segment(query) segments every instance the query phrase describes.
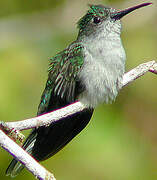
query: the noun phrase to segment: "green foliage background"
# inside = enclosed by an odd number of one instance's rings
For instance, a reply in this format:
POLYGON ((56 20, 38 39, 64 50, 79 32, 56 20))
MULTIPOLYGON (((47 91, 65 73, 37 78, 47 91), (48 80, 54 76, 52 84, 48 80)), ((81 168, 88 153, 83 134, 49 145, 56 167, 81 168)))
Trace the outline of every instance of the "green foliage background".
MULTIPOLYGON (((156 180, 157 176, 157 78, 154 74, 149 73, 123 89, 120 93, 115 103, 111 105, 102 105, 97 108, 89 125, 70 143, 60 152, 50 159, 42 163, 47 168, 56 175, 57 180, 152 180, 156 180)), ((14 0, 0 1, 1 12, 0 10, 0 119, 6 121, 11 121, 20 120, 35 116, 40 99, 41 94, 44 88, 47 75, 48 58, 64 48, 77 37, 76 21, 84 14, 87 9, 87 4, 92 3, 97 4, 102 3, 121 9, 141 3, 143 1, 123 0, 118 1, 112 0, 105 1, 71 0, 37 0, 28 1, 14 0)), ((127 60, 126 69, 128 70, 141 63, 156 59, 157 53, 157 15, 156 10, 157 6, 155 0, 153 5, 136 11, 123 19, 123 30, 122 37, 127 55, 127 60)), ((11 179, 5 176, 5 171, 12 157, 1 148, 0 151, 0 179, 5 180, 11 179)), ((35 179, 30 173, 25 170, 15 179, 27 179, 31 180, 35 179)))

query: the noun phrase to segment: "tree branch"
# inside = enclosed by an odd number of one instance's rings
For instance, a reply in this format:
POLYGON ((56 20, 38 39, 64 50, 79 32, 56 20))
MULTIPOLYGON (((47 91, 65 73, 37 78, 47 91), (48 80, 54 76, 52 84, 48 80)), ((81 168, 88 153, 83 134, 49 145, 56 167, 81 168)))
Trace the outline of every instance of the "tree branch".
POLYGON ((2 147, 8 152, 21 162, 23 164, 24 164, 27 169, 36 177, 41 180, 56 180, 55 177, 42 166, 33 158, 25 151, 18 145, 12 140, 4 133, 0 129, 0 146, 2 147))
POLYGON ((64 107, 64 108, 59 109, 46 114, 35 117, 20 121, 12 122, 8 122, 4 123, 0 122, 0 125, 4 127, 6 127, 10 129, 23 130, 29 129, 42 126, 49 126, 51 123, 62 120, 64 118, 79 112, 83 111, 86 107, 85 105, 84 105, 80 102, 76 102, 74 103, 69 105, 64 107))
POLYGON ((148 72, 153 72, 151 73, 157 74, 157 62, 155 61, 151 61, 141 64, 135 68, 124 74, 123 79, 122 85, 125 86, 130 83, 142 76, 148 72))
MULTIPOLYGON (((23 137, 19 131, 26 129, 30 129, 35 127, 44 126, 48 126, 52 123, 59 121, 66 117, 82 111, 87 107, 80 102, 76 102, 72 104, 63 108, 57 110, 37 117, 24 120, 16 122, 9 122, 3 123, 5 122, 0 122, 0 128, 4 130, 7 134, 11 132, 16 135, 15 140, 17 137, 20 141, 23 137)), ((54 176, 45 169, 38 163, 27 153, 13 141, 9 138, 0 130, 0 145, 7 151, 15 157, 22 163, 26 166, 27 169, 31 172, 39 179, 44 180, 44 179, 51 180, 55 180, 54 176)), ((157 74, 157 63, 154 61, 149 61, 149 62, 141 64, 135 68, 124 74, 122 84, 123 87, 127 85, 143 75, 148 72, 153 72, 151 73, 157 74)))

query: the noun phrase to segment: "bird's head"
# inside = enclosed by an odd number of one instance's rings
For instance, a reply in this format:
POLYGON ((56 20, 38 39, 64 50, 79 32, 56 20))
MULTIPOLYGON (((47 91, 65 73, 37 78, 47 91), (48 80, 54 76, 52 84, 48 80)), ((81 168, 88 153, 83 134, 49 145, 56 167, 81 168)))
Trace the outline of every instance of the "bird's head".
POLYGON ((102 32, 106 34, 111 33, 115 33, 120 34, 121 30, 121 26, 120 19, 129 13, 137 9, 151 4, 152 3, 144 3, 124 10, 118 11, 116 9, 104 6, 105 5, 90 5, 90 8, 84 16, 79 20, 77 24, 79 29, 79 34, 78 38, 88 37, 89 36, 93 35, 97 35, 102 32))

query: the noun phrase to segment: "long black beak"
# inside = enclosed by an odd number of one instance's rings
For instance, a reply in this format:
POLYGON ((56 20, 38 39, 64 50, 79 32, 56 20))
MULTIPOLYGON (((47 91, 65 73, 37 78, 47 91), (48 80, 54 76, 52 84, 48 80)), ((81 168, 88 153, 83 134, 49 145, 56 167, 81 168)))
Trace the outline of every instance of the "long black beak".
POLYGON ((121 11, 115 12, 112 14, 111 15, 111 19, 115 19, 116 20, 120 19, 124 16, 133 11, 142 7, 152 4, 153 3, 144 3, 139 5, 126 9, 121 11))

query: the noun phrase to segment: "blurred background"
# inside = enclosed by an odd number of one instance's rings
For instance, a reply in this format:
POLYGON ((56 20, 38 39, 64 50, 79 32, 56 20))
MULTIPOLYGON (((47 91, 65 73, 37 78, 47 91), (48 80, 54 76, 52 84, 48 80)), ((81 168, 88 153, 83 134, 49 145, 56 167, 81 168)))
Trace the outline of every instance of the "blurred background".
MULTIPOLYGON (((42 164, 56 176, 57 180, 153 180, 157 180, 157 76, 149 73, 122 89, 115 103, 111 105, 102 105, 97 108, 89 125, 70 143, 61 151, 51 158, 42 164)), ((69 43, 76 39, 77 35, 76 22, 88 9, 87 4, 91 3, 96 4, 104 4, 119 9, 123 9, 144 2, 143 0, 110 0, 106 1, 82 0, 40 0, 26 1, 16 0, 12 1, 8 0, 4 1, 0 0, 0 102, 0 120, 9 121, 13 121, 20 120, 35 116, 40 99, 41 94, 44 88, 47 77, 48 58, 54 55, 65 48, 69 43)), ((157 55, 157 2, 153 0, 153 5, 140 9, 122 19, 123 27, 122 37, 127 56, 126 72, 141 63, 156 59, 157 55)), ((0 147, 0 179, 5 180, 11 179, 5 176, 5 171, 12 157, 0 147)), ((32 180, 35 179, 28 171, 24 170, 20 175, 16 177, 17 180, 26 179, 32 180)), ((25 134, 30 133, 27 130, 25 134)))

